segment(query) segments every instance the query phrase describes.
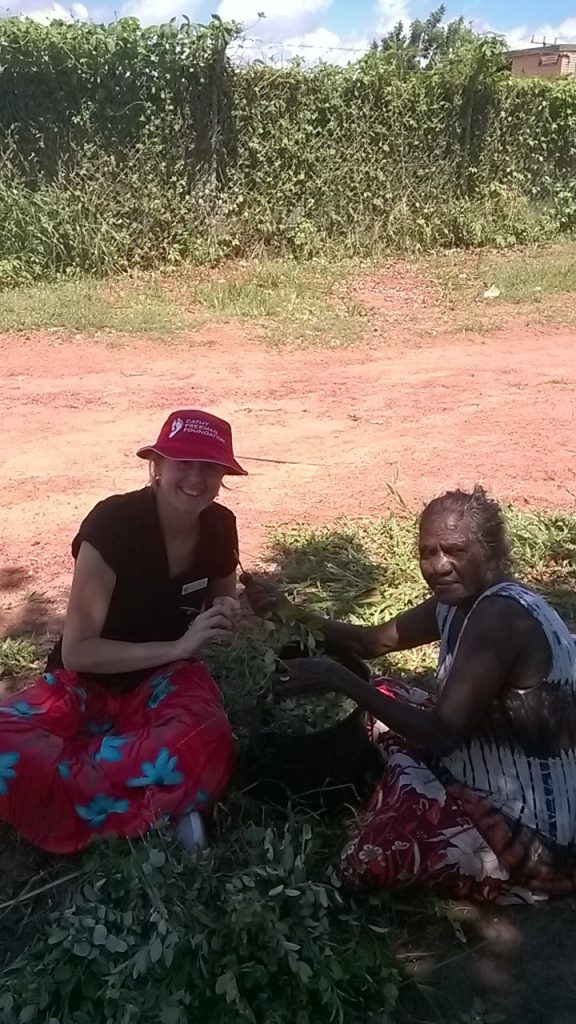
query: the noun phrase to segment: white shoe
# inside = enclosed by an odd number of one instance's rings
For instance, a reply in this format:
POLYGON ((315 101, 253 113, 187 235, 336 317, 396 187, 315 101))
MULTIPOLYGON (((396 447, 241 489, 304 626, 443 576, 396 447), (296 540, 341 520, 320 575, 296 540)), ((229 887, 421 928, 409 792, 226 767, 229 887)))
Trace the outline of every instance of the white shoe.
POLYGON ((176 828, 176 836, 185 850, 189 853, 200 852, 208 847, 208 840, 205 825, 202 817, 198 811, 190 811, 181 818, 176 828))

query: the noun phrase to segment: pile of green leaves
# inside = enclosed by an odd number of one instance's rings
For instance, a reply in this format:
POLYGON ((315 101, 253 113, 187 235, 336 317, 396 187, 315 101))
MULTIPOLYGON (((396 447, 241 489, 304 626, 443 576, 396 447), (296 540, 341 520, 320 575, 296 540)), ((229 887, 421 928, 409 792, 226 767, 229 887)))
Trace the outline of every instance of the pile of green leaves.
POLYGON ((248 734, 254 715, 260 707, 271 695, 270 676, 282 665, 281 654, 286 645, 295 642, 304 652, 313 655, 316 650, 317 639, 309 628, 295 622, 283 622, 280 618, 260 619, 255 617, 245 622, 231 642, 215 647, 207 658, 211 671, 220 684, 230 719, 237 734, 243 739, 248 734))
POLYGON ((231 643, 216 649, 209 657, 211 669, 223 689, 226 705, 239 737, 244 741, 256 714, 264 731, 304 735, 326 729, 348 716, 354 710, 355 704, 339 693, 330 693, 316 697, 278 700, 271 681, 271 675, 290 671, 282 657, 286 644, 295 649, 294 657, 308 658, 323 654, 322 636, 294 618, 283 619, 276 614, 267 619, 252 619, 247 622, 231 643), (246 681, 241 693, 237 692, 240 678, 246 681))
POLYGON ((353 712, 356 707, 354 702, 334 692, 307 700, 300 698, 291 698, 280 701, 271 699, 266 706, 263 728, 268 731, 285 734, 303 735, 316 733, 320 730, 327 729, 340 722, 353 712))
POLYGON ((85 862, 86 878, 69 897, 66 909, 56 914, 41 942, 3 974, 0 1015, 3 1024, 185 1024, 194 1019, 221 1024, 289 1024, 392 1022, 399 980, 378 918, 369 906, 360 913, 324 873, 328 852, 325 833, 302 821, 273 826, 256 821, 262 811, 248 815, 245 808, 232 827, 228 819, 225 840, 194 864, 162 833, 135 845, 117 842, 102 846, 85 862))

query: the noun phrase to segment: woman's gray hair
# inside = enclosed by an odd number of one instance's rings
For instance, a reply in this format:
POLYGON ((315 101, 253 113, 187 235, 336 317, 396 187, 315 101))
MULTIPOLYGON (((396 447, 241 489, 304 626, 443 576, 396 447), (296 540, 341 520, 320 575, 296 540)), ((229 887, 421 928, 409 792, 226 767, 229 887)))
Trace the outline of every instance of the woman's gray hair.
POLYGON ((459 489, 447 492, 433 500, 425 506, 420 518, 420 528, 427 519, 455 515, 469 522, 471 531, 484 548, 489 559, 503 572, 509 571, 511 566, 511 555, 507 530, 501 507, 497 501, 489 497, 481 485, 476 485, 471 493, 459 489))

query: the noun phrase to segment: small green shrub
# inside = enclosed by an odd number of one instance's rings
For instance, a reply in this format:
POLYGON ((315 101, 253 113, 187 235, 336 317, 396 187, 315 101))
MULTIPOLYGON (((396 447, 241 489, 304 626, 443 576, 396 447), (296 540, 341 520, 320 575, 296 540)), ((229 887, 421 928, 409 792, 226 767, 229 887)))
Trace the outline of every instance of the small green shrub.
POLYGON ((40 651, 33 637, 24 636, 0 638, 0 675, 21 676, 34 671, 38 669, 40 661, 40 651))

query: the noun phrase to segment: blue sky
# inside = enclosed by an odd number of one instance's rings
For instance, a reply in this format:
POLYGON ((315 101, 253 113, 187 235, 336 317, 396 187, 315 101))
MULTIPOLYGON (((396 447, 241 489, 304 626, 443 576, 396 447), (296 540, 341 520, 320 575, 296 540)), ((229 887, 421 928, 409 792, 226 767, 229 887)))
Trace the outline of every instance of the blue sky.
MULTIPOLYGON (((19 6, 11 8, 11 13, 25 13, 45 22, 52 17, 92 19, 107 21, 122 15, 135 15, 145 24, 157 23, 185 13, 194 21, 207 21, 213 11, 224 17, 240 21, 246 28, 245 55, 262 50, 262 54, 287 59, 298 53, 310 59, 321 58, 341 62, 354 58, 354 51, 365 49, 370 40, 389 29, 395 22, 425 15, 436 5, 434 0, 281 0, 72 0, 19 0, 19 6), (266 13, 266 19, 258 20, 258 12, 266 13)), ((531 0, 447 0, 448 17, 463 16, 479 29, 505 34, 512 46, 528 45, 533 34, 540 39, 576 42, 576 14, 574 6, 565 0, 551 0, 546 4, 531 0)))

